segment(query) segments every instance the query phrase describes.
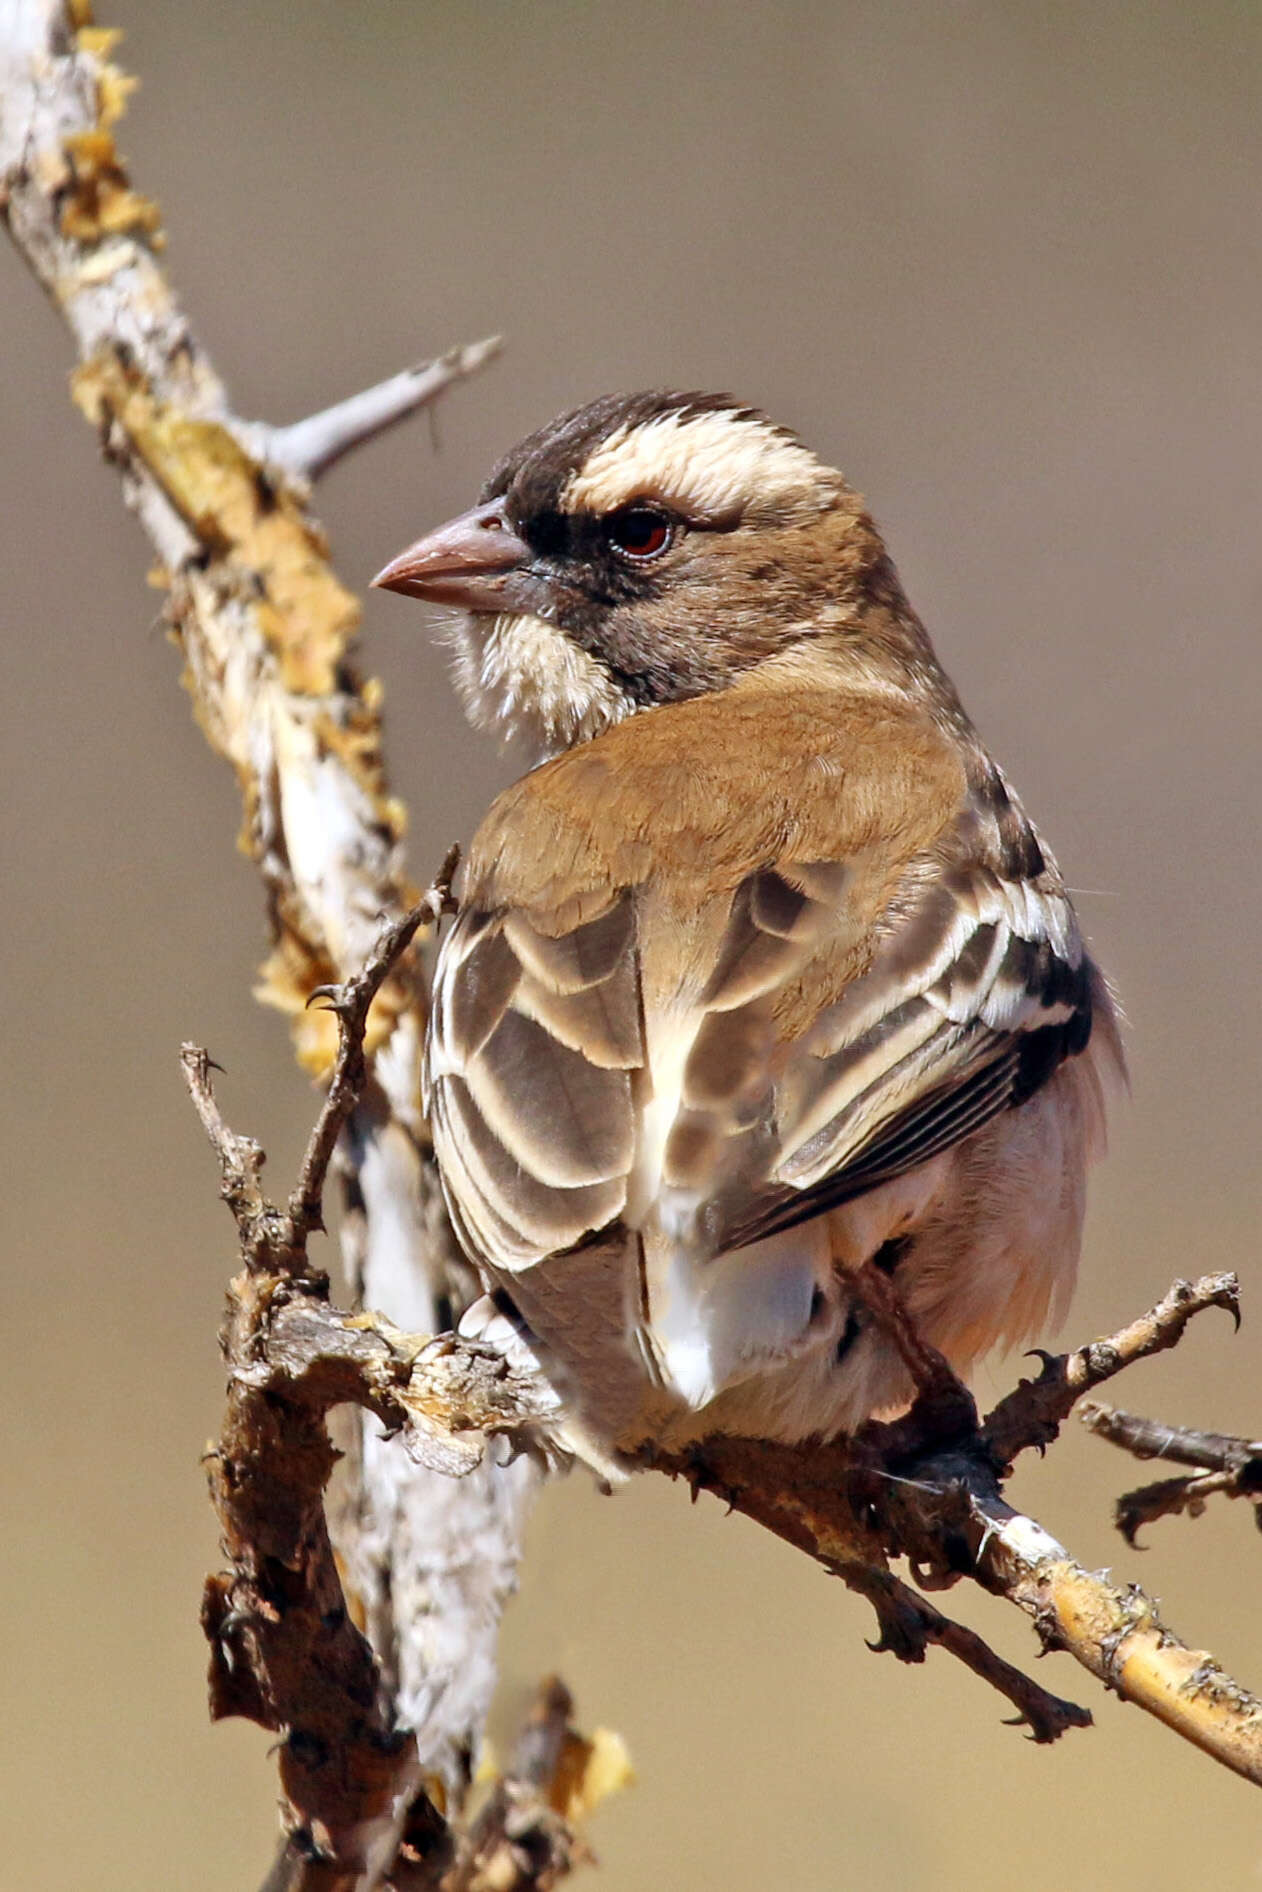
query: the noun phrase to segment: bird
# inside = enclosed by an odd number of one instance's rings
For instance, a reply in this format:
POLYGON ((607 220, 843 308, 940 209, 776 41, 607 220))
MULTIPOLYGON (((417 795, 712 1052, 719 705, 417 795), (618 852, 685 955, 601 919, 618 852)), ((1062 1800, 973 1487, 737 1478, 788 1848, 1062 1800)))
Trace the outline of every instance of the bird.
POLYGON ((487 1288, 461 1329, 527 1359, 556 1391, 566 1447, 606 1472, 726 1434, 797 1446, 834 1440, 913 1401, 912 1365, 859 1282, 883 1281, 916 1338, 963 1375, 993 1346, 1027 1341, 1064 1315, 1080 1257, 1087 1166, 1103 1151, 1107 1100, 1125 1074, 1117 1006, 1083 939, 1058 865, 969 719, 910 603, 863 498, 792 431, 726 394, 655 391, 599 398, 542 426, 499 460, 474 507, 417 540, 376 575, 373 585, 441 606, 458 690, 472 723, 527 751, 528 770, 492 803, 468 850, 458 911, 436 959, 424 1078, 438 1170, 454 1229, 487 1288))

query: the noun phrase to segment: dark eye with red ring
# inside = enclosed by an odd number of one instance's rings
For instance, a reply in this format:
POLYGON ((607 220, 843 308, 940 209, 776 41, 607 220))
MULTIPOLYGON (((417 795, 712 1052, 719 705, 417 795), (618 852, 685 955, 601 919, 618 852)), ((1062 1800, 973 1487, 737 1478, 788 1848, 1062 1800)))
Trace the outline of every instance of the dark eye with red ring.
POLYGON ((647 560, 655 557, 667 549, 674 537, 674 522, 665 512, 654 506, 639 503, 624 507, 609 515, 604 522, 607 536, 619 552, 633 560, 647 560))

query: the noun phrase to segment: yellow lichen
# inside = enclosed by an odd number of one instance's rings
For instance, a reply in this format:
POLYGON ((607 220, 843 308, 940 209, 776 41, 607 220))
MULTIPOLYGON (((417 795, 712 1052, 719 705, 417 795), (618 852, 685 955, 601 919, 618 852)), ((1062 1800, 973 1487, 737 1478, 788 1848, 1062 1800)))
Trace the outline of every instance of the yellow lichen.
POLYGON ((628 1749, 621 1735, 608 1729, 596 1728, 589 1739, 568 1730, 555 1772, 549 1787, 549 1803, 571 1824, 586 1818, 604 1799, 633 1785, 635 1777, 628 1749))
POLYGON ((118 27, 96 27, 88 23, 80 24, 76 39, 78 49, 101 60, 107 60, 123 39, 123 30, 118 27))
POLYGON ((106 128, 112 128, 125 115, 131 95, 138 89, 140 82, 138 78, 113 65, 105 64, 98 78, 98 105, 101 124, 106 128))
POLYGON ((103 125, 68 135, 62 143, 71 174, 68 193, 60 214, 61 234, 83 244, 94 243, 107 236, 126 234, 141 235, 156 243, 160 233, 161 214, 155 202, 132 190, 111 132, 103 125))
POLYGON ((124 37, 123 32, 119 27, 100 28, 85 23, 79 27, 76 37, 77 50, 98 62, 97 87, 98 118, 103 129, 110 130, 124 116, 131 96, 140 84, 139 79, 112 63, 111 56, 124 37))
MULTIPOLYGON (((240 576, 244 590, 254 597, 258 626, 279 662, 281 680, 287 689, 306 696, 329 696, 337 687, 339 665, 359 617, 359 604, 334 576, 325 559, 323 536, 304 515, 295 495, 261 480, 257 465, 227 428, 215 420, 193 416, 156 400, 145 381, 111 354, 100 355, 81 365, 71 381, 74 400, 96 426, 112 418, 122 427, 137 453, 201 543, 240 576)), ((361 736, 358 747, 365 754, 371 745, 361 736)))

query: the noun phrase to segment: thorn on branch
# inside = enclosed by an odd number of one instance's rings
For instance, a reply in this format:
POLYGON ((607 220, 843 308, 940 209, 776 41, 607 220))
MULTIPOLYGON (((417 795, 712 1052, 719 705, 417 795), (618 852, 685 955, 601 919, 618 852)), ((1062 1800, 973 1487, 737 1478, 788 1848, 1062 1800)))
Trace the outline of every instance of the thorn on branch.
POLYGON ((346 453, 380 435, 415 412, 433 404, 450 386, 480 371, 502 352, 502 337, 495 336, 476 343, 453 348, 435 360, 409 368, 289 426, 251 429, 252 442, 263 458, 296 478, 314 482, 346 453))

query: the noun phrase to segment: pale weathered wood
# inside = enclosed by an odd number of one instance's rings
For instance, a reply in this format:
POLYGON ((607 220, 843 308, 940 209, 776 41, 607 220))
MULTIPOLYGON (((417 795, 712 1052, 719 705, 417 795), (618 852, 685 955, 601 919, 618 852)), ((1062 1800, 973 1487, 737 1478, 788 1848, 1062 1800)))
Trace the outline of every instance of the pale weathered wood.
MULTIPOLYGON (((300 1061, 315 1077, 327 1077, 337 1041, 334 1021, 304 1007, 314 987, 359 971, 386 915, 401 913, 412 897, 402 860, 402 812, 388 791, 380 745, 380 689, 360 682, 346 658, 360 609, 332 572, 321 530, 307 508, 310 477, 339 452, 429 400, 492 357, 494 344, 456 351, 293 429, 240 420, 164 273, 157 205, 133 188, 114 139, 130 83, 110 58, 116 35, 93 26, 84 0, 0 0, 0 206, 14 242, 70 329, 78 360, 72 388, 153 548, 197 721, 241 782, 245 843, 263 879, 275 945, 261 973, 260 994, 289 1015, 300 1061)), ((419 1762, 458 1801, 469 1778, 494 1680, 498 1613, 515 1583, 522 1517, 537 1473, 486 1461, 457 1483, 380 1446, 376 1421, 366 1420, 357 1485, 336 1509, 344 1565, 395 1690, 397 1714, 417 1733, 419 1762)), ((350 1203, 345 1237, 355 1291, 408 1327, 434 1331, 460 1289, 419 1105, 419 1068, 425 996, 413 968, 403 967, 381 991, 368 1032, 372 1078, 341 1146, 350 1203)))

